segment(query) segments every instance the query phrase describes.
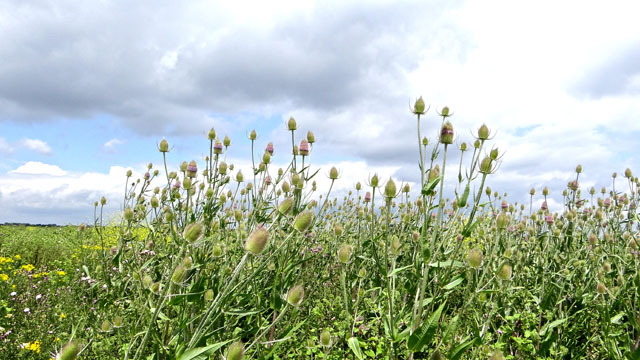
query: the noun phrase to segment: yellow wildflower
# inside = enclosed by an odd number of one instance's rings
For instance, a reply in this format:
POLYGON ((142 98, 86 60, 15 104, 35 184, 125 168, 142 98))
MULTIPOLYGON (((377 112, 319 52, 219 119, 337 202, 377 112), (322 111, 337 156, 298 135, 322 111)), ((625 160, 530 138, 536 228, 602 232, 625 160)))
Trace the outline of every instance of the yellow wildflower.
POLYGON ((0 274, 0 280, 5 281, 7 281, 9 278, 10 277, 6 274, 0 274))
POLYGON ((31 272, 35 267, 31 264, 25 264, 27 265, 22 265, 22 267, 21 268, 29 272, 31 272))
POLYGON ((60 320, 64 319, 65 317, 66 319, 66 315, 63 313, 61 313, 59 317, 60 320))
POLYGON ((13 257, 17 260, 21 260, 21 256, 18 254, 13 257))
POLYGON ((23 343, 21 346, 23 349, 36 352, 36 353, 40 353, 41 349, 40 348, 40 343, 37 339, 36 341, 27 343, 23 343))
POLYGON ((62 271, 57 271, 57 275, 61 276, 65 276, 66 274, 66 272, 62 271))

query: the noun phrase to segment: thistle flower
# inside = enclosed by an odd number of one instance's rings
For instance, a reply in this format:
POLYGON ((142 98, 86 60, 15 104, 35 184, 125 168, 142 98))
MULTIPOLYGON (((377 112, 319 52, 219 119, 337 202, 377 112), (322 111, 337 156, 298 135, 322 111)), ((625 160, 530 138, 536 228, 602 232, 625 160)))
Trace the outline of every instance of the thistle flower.
MULTIPOLYGON (((445 145, 452 144, 454 135, 454 132, 452 124, 448 121, 442 126, 441 131, 440 142, 445 145)), ((443 112, 446 108, 448 114, 448 108, 444 107, 443 112)), ((446 117, 447 115, 442 115, 446 117)))
POLYGON ((223 146, 219 139, 216 139, 214 144, 213 147, 214 154, 218 154, 217 155, 221 154, 223 150, 223 146))
POLYGON ((300 143, 299 150, 299 154, 303 156, 307 156, 309 154, 310 148, 308 141, 306 139, 302 139, 300 143))
POLYGON ((196 176, 198 168, 197 167, 197 163, 193 160, 187 165, 186 170, 186 175, 191 178, 193 178, 196 176))
POLYGON ((266 147, 265 150, 267 152, 271 155, 273 155, 274 150, 274 146, 272 142, 269 142, 266 147))

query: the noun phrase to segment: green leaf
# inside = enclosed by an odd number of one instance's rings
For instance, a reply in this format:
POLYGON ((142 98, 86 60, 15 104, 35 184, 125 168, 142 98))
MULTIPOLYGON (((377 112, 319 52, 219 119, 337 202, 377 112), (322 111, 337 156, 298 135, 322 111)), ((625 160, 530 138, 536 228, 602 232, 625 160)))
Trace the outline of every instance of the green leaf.
POLYGON ((443 309, 447 302, 444 302, 427 320, 421 327, 417 329, 409 338, 407 342, 407 346, 410 351, 414 352, 421 351, 423 347, 431 342, 435 334, 439 324, 439 320, 443 309))
POLYGON ((542 329, 540 333, 540 336, 544 336, 546 332, 546 331, 551 330, 556 327, 559 326, 568 320, 568 318, 563 318, 565 319, 559 319, 545 325, 542 329))
POLYGON ((358 359, 363 360, 364 356, 361 350, 359 342, 357 338, 355 337, 351 337, 348 341, 348 345, 354 354, 358 359))
POLYGON ((178 357, 178 360, 206 360, 213 353, 221 348, 228 343, 233 340, 228 340, 226 341, 217 343, 203 347, 195 348, 187 350, 183 354, 178 357))
POLYGON ((467 341, 463 342, 454 348, 452 348, 449 352, 448 359, 451 360, 456 360, 460 358, 476 341, 475 339, 472 339, 467 341))
POLYGON ((388 276, 388 277, 392 277, 396 275, 398 273, 409 268, 413 267, 413 265, 408 265, 403 267, 394 269, 388 276))
POLYGON ((442 268, 449 267, 458 268, 465 267, 465 264, 459 261, 445 260, 447 261, 441 261, 432 263, 428 263, 430 267, 442 268))
POLYGON ((449 283, 443 287, 443 289, 448 290, 450 290, 454 288, 463 282, 463 280, 464 280, 462 276, 458 276, 457 278, 449 283))
POLYGON ((459 315, 456 315, 455 317, 450 320, 444 333, 442 338, 442 342, 446 344, 447 343, 448 343, 452 340, 454 335, 457 328, 459 315))
POLYGON ((440 175, 433 180, 425 185, 422 190, 422 194, 425 195, 429 195, 433 193, 433 191, 441 179, 440 175))
POLYGON ((621 321, 625 314, 624 312, 621 312, 615 316, 611 319, 611 323, 617 325, 619 325, 621 321))

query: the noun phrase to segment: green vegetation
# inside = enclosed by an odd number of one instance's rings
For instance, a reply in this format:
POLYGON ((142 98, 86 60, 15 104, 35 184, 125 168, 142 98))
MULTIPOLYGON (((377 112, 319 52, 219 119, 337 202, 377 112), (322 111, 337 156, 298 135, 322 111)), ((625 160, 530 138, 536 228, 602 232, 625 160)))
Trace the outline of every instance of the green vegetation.
MULTIPOLYGON (((629 170, 598 194, 593 187, 585 197, 579 186, 580 166, 564 191, 563 211, 552 215, 545 206, 549 189, 541 191, 545 201, 539 210, 531 208, 536 191, 532 189, 530 204, 509 203, 484 184, 496 172, 501 152, 490 147, 491 135, 485 124, 480 127, 472 144, 455 144, 453 120, 447 107, 438 112, 442 129, 432 141, 422 137, 419 127, 427 109, 421 98, 414 105, 421 181, 418 198, 412 199, 410 186, 371 176, 342 199, 332 198, 331 189, 341 176, 335 167, 324 174, 310 165, 315 137, 311 132, 299 143, 295 119, 288 120, 292 148, 277 156, 292 158, 285 169, 272 168, 273 144, 252 158, 252 173, 244 175, 225 160, 230 138, 219 139, 213 128, 208 134, 210 155, 201 162, 185 162, 175 171, 166 168, 170 147, 166 139, 158 144, 160 170, 149 164, 149 172, 138 180, 127 174, 124 199, 101 199, 95 203, 95 223, 90 226, 52 228, 0 226, 0 352, 3 358, 40 359, 326 359, 639 359, 640 326, 639 322, 640 274, 638 267, 638 181, 629 170), (101 217, 106 201, 122 202, 122 219, 108 224, 101 217), (326 175, 332 183, 327 194, 316 195, 315 178, 326 175), (443 197, 445 181, 457 194, 452 200, 443 197), (459 159, 451 159, 451 145, 461 150, 459 159)), ((248 142, 255 154, 257 134, 252 132, 248 142)))

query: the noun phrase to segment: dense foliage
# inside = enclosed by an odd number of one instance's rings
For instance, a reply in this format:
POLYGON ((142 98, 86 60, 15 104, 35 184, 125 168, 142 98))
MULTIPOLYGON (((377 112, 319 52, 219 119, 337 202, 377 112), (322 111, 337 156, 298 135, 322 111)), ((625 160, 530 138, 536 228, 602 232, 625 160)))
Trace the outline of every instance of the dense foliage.
MULTIPOLYGON (((167 169, 168 141, 159 142, 160 171, 152 165, 140 180, 127 175, 125 198, 96 201, 94 225, 56 228, 0 227, 0 350, 3 358, 66 359, 91 359, 301 359, 305 358, 354 359, 601 359, 640 358, 638 242, 638 181, 628 169, 619 178, 614 175, 610 189, 580 191, 580 165, 564 191, 562 211, 551 214, 547 208, 548 188, 542 189, 543 207, 532 209, 536 191, 532 188, 530 204, 509 203, 484 185, 500 163, 499 149, 490 149, 491 133, 483 124, 472 144, 454 144, 454 130, 448 108, 440 110, 441 130, 431 143, 419 133, 427 109, 420 98, 412 110, 417 119, 420 187, 412 193, 408 185, 372 176, 340 199, 316 194, 316 176, 328 176, 332 185, 341 178, 335 167, 325 175, 309 166, 315 138, 311 131, 298 143, 296 121, 290 118, 291 148, 280 156, 291 160, 285 169, 273 169, 274 148, 270 142, 258 157, 252 156, 252 172, 244 175, 225 160, 230 138, 219 139, 213 128, 208 134, 209 154, 203 162, 185 162, 173 172, 167 169), (107 201, 122 201, 122 216, 116 222, 103 220, 102 211, 107 201), (456 191, 453 200, 445 198, 445 184, 456 191), (460 154, 454 165, 447 165, 447 155, 460 154)), ((248 141, 254 155, 258 136, 252 131, 248 141)))

